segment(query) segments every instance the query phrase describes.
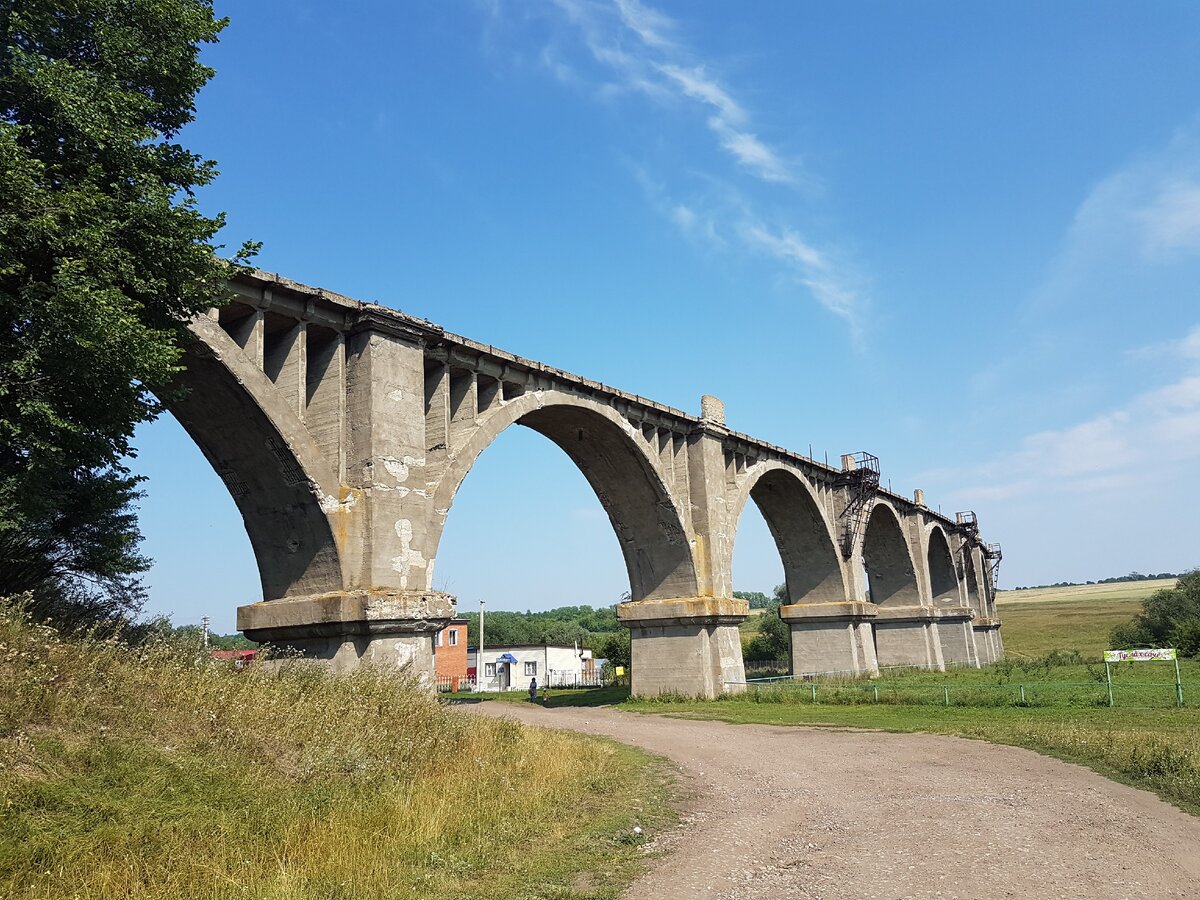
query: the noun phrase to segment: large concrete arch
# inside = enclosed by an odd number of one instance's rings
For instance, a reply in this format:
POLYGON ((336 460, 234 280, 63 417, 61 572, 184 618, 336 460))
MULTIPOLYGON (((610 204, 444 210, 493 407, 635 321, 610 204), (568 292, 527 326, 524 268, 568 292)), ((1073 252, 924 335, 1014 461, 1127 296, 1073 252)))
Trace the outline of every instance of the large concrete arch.
POLYGON ((899 515, 887 501, 877 500, 870 511, 862 543, 862 559, 868 575, 871 601, 878 607, 908 607, 921 605, 921 598, 911 548, 899 515))
POLYGON ((343 557, 325 508, 337 505, 339 482, 298 417, 282 400, 273 383, 212 318, 200 317, 190 325, 179 384, 184 390, 169 403, 169 411, 177 418, 225 483, 239 509, 256 558, 265 601, 343 589, 343 557))
POLYGON ((927 563, 931 598, 935 604, 958 604, 960 600, 960 587, 948 539, 940 526, 934 524, 928 534, 927 563))
MULTIPOLYGON (((730 518, 736 530, 746 505, 751 499, 757 505, 774 539, 783 565, 789 604, 842 602, 847 594, 844 573, 832 527, 820 507, 810 484, 795 470, 774 461, 761 464, 746 480, 735 499, 730 518)), ((732 570, 732 558, 728 565, 732 570)))
POLYGON ((910 666, 941 669, 945 666, 932 607, 924 604, 914 562, 914 553, 901 517, 889 501, 877 499, 869 512, 860 555, 869 580, 871 605, 876 611, 873 627, 876 656, 879 667, 910 666))
POLYGON ((563 392, 539 391, 514 398, 479 419, 477 428, 461 448, 456 448, 433 496, 434 520, 428 544, 434 553, 458 488, 482 452, 507 428, 518 423, 538 432, 560 447, 585 476, 609 516, 626 562, 632 601, 695 597, 698 592, 694 559, 680 512, 652 458, 641 448, 629 423, 609 407, 563 392))

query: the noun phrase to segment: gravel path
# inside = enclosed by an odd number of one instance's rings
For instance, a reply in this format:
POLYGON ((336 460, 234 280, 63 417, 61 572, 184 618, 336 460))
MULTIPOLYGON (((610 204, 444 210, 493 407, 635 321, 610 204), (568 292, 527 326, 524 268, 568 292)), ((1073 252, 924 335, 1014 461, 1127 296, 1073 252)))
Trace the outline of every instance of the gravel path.
POLYGON ((1200 820, 1171 807, 1150 793, 1117 784, 1086 769, 1020 749, 949 737, 692 721, 602 709, 545 708, 490 701, 471 708, 482 714, 510 716, 527 723, 605 735, 672 759, 680 768, 685 795, 682 827, 657 838, 654 846, 669 851, 629 892, 629 898, 888 898, 1200 898, 1200 820))

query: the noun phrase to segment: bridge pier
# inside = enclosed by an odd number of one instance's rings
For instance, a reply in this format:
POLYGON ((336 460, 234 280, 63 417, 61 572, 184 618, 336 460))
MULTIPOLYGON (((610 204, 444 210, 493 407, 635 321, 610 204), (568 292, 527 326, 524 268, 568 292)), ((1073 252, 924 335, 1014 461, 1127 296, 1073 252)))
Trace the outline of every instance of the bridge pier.
POLYGON ((319 661, 335 673, 349 672, 364 664, 401 668, 411 673, 423 685, 432 688, 433 658, 433 635, 455 616, 454 597, 438 592, 341 591, 318 595, 267 601, 237 608, 237 627, 250 639, 297 652, 304 658, 319 661))
POLYGON ((967 605, 952 606, 935 608, 936 628, 945 666, 958 665, 972 666, 978 668, 980 664, 972 621, 974 613, 967 605))
POLYGON ((877 609, 868 601, 835 601, 784 605, 780 609, 780 616, 789 626, 791 638, 791 673, 795 675, 831 672, 878 675, 878 668, 872 626, 877 609))
POLYGON ((645 600, 622 603, 617 606, 618 621, 631 632, 631 694, 636 697, 650 697, 671 694, 711 699, 723 693, 739 692, 745 690, 745 673, 738 625, 748 617, 748 601, 732 598, 695 597, 666 600, 645 600))
POLYGON ((944 671, 945 665, 936 623, 936 614, 933 608, 924 606, 902 607, 892 607, 880 606, 874 621, 875 643, 878 663, 881 668, 910 666, 944 671))
POLYGON ((973 636, 978 655, 980 666, 989 665, 1003 658, 1003 646, 1000 633, 1000 623, 998 619, 985 617, 975 619, 972 623, 973 636))

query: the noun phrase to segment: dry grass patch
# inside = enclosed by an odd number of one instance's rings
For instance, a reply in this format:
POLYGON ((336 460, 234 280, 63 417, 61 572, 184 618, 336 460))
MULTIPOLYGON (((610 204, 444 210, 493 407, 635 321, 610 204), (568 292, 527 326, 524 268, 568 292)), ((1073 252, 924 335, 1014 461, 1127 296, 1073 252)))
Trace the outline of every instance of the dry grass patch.
POLYGON ((24 622, 7 608, 0 615, 0 893, 11 898, 208 898, 599 897, 616 896, 640 868, 641 849, 630 836, 635 823, 650 831, 667 818, 665 780, 652 760, 612 743, 463 714, 439 704, 396 676, 372 671, 337 679, 292 664, 278 676, 255 670, 237 672, 169 643, 134 649, 112 642, 73 642, 24 622))

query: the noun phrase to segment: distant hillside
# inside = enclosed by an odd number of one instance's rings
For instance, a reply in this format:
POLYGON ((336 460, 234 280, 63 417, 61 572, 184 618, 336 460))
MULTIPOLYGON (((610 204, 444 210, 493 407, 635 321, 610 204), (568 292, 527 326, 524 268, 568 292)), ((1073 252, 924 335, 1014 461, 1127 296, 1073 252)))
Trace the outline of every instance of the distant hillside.
POLYGON ((1021 586, 1008 589, 1012 591, 1035 590, 1066 587, 1075 587, 1089 585, 1098 585, 1173 579, 1178 579, 1184 573, 1169 573, 1143 574, 1135 571, 1123 576, 1113 577, 1095 581, 1077 582, 1063 582, 1048 584, 1021 586))

